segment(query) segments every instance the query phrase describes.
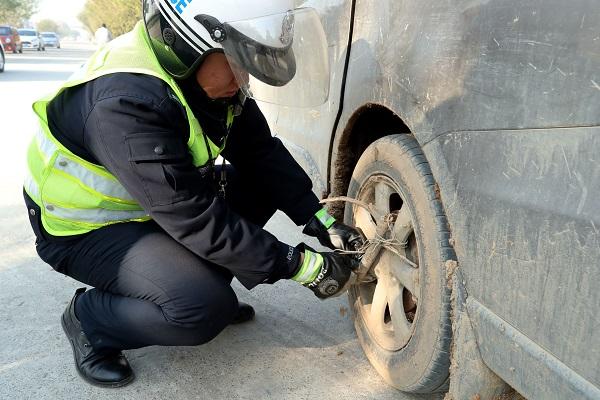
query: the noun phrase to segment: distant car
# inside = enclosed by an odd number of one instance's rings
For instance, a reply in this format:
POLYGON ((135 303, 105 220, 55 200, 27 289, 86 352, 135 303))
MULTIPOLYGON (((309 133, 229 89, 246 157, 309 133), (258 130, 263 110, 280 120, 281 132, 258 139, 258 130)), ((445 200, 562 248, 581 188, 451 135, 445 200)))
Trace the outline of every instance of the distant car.
POLYGON ((34 29, 18 29, 18 32, 21 38, 22 48, 27 49, 37 49, 37 51, 45 51, 45 43, 38 31, 34 29))
POLYGON ((13 27, 4 25, 0 25, 0 41, 3 45, 6 51, 11 51, 16 54, 17 53, 23 53, 23 47, 20 36, 17 30, 13 27))
POLYGON ((4 72, 5 64, 5 55, 4 48, 0 40, 0 73, 4 72))
POLYGON ((46 47, 54 47, 58 49, 62 48, 61 47, 59 36, 54 32, 41 32, 41 36, 44 42, 46 47))

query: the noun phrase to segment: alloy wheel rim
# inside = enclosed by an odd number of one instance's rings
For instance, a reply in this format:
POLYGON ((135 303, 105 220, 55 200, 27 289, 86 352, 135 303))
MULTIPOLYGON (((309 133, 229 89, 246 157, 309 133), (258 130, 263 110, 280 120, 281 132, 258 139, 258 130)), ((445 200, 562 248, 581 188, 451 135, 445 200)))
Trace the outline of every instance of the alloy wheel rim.
MULTIPOLYGON (((378 279, 374 282, 361 284, 357 287, 360 312, 366 326, 374 340, 383 348, 390 351, 397 351, 405 347, 411 339, 419 313, 418 301, 421 295, 420 290, 418 261, 419 251, 415 234, 413 214, 399 186, 390 178, 384 175, 375 175, 368 178, 361 188, 358 196, 359 200, 373 205, 380 215, 385 215, 390 229, 386 232, 385 239, 393 239, 394 243, 393 250, 382 248, 373 272, 378 279)), ((368 239, 375 239, 377 224, 367 210, 361 207, 353 206, 353 215, 356 226, 362 229, 368 239)))

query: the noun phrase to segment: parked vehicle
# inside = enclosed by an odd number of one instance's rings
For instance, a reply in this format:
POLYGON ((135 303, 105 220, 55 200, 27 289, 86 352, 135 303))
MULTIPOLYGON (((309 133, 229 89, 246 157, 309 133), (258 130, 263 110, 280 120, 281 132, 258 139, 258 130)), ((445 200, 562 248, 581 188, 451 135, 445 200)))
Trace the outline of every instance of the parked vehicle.
POLYGON ((5 57, 5 53, 4 48, 2 43, 0 41, 0 73, 4 72, 6 59, 5 57))
POLYGON ((23 49, 35 49, 38 51, 45 51, 45 43, 43 39, 37 30, 31 29, 18 29, 18 32, 21 38, 22 44, 23 49))
POLYGON ((16 28, 9 26, 4 25, 0 25, 0 40, 4 46, 6 51, 11 51, 16 54, 17 52, 22 54, 23 50, 23 46, 18 32, 16 28))
POLYGON ((347 222, 359 225, 370 239, 382 236, 389 240, 373 266, 374 280, 353 286, 349 296, 358 337, 369 360, 386 381, 403 391, 422 393, 450 391, 454 399, 491 398, 506 389, 504 381, 529 399, 600 399, 600 184, 600 7, 591 0, 524 2, 519 0, 419 1, 393 0, 308 0, 302 4, 319 10, 329 47, 329 61, 332 70, 329 100, 321 106, 306 110, 261 104, 272 128, 312 177, 316 193, 325 197, 346 195, 375 206, 377 217, 357 205, 340 203, 332 210, 347 222))
POLYGON ((54 47, 58 49, 62 48, 61 47, 59 36, 54 32, 41 32, 41 36, 44 42, 46 47, 54 47))

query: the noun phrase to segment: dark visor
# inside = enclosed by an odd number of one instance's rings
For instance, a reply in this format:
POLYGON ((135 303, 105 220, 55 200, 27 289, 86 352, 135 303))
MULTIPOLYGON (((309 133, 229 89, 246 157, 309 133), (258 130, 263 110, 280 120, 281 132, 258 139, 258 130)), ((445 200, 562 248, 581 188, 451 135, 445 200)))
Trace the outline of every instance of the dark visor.
POLYGON ((194 18, 203 25, 212 35, 214 40, 220 43, 228 58, 244 70, 266 84, 279 87, 283 86, 290 82, 296 74, 296 61, 292 47, 293 39, 289 36, 288 43, 283 47, 274 47, 266 45, 242 33, 230 23, 222 23, 212 16, 206 15, 199 15, 194 18), (216 33, 220 33, 217 38, 216 33))
POLYGON ((265 45, 243 34, 225 22, 224 27, 226 32, 227 38, 222 44, 225 51, 240 66, 256 78, 269 85, 280 87, 285 85, 293 79, 296 73, 296 62, 291 43, 284 47, 278 48, 265 45))

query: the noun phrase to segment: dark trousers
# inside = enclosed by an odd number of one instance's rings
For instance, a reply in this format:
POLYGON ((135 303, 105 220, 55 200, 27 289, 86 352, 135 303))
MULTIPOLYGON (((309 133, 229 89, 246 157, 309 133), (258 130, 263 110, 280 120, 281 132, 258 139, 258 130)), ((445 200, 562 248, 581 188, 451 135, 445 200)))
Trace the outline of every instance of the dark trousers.
MULTIPOLYGON (((230 323, 237 309, 238 301, 230 285, 233 277, 230 271, 200 258, 173 239, 154 222, 114 224, 75 238, 50 238, 41 225, 39 209, 26 195, 26 201, 30 213, 30 221, 37 237, 36 248, 41 258, 56 270, 94 288, 79 296, 76 306, 76 312, 84 331, 95 349, 133 349, 151 345, 180 346, 198 345, 210 341, 230 323)), ((276 210, 259 192, 248 187, 230 171, 227 198, 230 207, 238 214, 263 227, 276 210)))

